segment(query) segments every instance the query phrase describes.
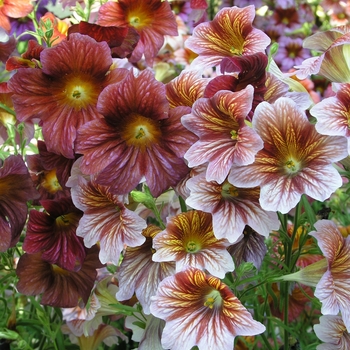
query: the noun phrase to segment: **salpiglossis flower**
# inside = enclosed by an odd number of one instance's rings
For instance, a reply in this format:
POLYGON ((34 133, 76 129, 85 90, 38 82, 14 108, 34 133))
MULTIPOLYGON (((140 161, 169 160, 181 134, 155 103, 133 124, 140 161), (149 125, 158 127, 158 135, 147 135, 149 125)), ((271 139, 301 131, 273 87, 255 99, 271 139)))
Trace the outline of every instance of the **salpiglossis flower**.
POLYGON ((110 1, 100 7, 98 19, 98 24, 105 26, 125 26, 135 28, 140 35, 140 39, 133 52, 130 58, 130 62, 138 62, 144 53, 147 64, 151 67, 154 59, 164 42, 164 35, 178 35, 176 19, 170 8, 168 1, 152 0, 119 0, 118 2, 110 1))
POLYGON ((227 271, 234 271, 234 264, 232 258, 226 248, 231 244, 225 239, 217 239, 214 235, 211 214, 196 210, 192 210, 169 218, 167 224, 166 229, 155 236, 153 240, 153 247, 156 251, 153 255, 152 259, 157 262, 176 261, 176 271, 179 271, 185 267, 190 266, 207 270, 210 273, 222 279, 227 271))
POLYGON ((190 349, 196 345, 202 350, 209 349, 232 349, 235 337, 239 335, 255 335, 265 331, 265 326, 254 320, 249 312, 227 286, 217 278, 206 274, 202 271, 191 266, 184 270, 164 279, 159 286, 156 296, 152 297, 151 310, 152 314, 167 321, 162 336, 162 348, 175 350, 190 349))
POLYGON ((255 9, 252 5, 241 9, 235 6, 231 7, 226 7, 222 9, 217 13, 212 21, 199 24, 195 28, 191 37, 185 42, 185 46, 200 55, 192 61, 191 66, 198 70, 202 68, 218 66, 223 58, 228 57, 254 54, 258 52, 263 52, 270 43, 270 38, 263 32, 251 26, 255 16, 255 9))
POLYGON ((21 156, 10 155, 4 162, 0 162, 2 166, 0 169, 0 230, 1 234, 0 245, 0 251, 5 252, 8 248, 16 245, 19 240, 21 233, 26 221, 28 212, 27 201, 38 198, 39 195, 36 191, 33 183, 31 179, 27 168, 21 156))
POLYGON ((304 112, 290 98, 280 98, 272 105, 266 102, 260 103, 256 108, 253 120, 253 127, 264 142, 264 148, 256 154, 254 163, 246 166, 237 165, 232 168, 228 178, 229 182, 235 186, 242 187, 249 187, 260 186, 260 203, 263 209, 271 211, 278 211, 286 213, 295 207, 304 193, 315 199, 323 201, 342 185, 342 180, 339 174, 332 165, 333 162, 343 159, 347 156, 346 140, 341 136, 328 136, 320 135, 308 120, 304 112))
POLYGON ((177 107, 169 110, 169 104, 165 96, 165 89, 164 84, 156 81, 152 72, 144 69, 137 77, 131 70, 123 81, 109 86, 101 93, 98 103, 98 111, 105 117, 91 122, 80 128, 77 140, 77 152, 84 154, 81 165, 82 172, 88 174, 97 174, 96 182, 105 186, 109 186, 112 193, 125 194, 134 189, 144 177, 151 192, 156 197, 171 186, 175 186, 186 173, 188 169, 182 157, 192 142, 196 137, 182 126, 180 119, 189 109, 182 107, 177 107))
POLYGON ((98 96, 104 87, 125 77, 126 70, 120 69, 109 70, 113 62, 109 48, 106 42, 99 43, 88 36, 75 33, 66 40, 51 48, 44 49, 40 54, 41 69, 33 68, 18 69, 17 73, 13 75, 8 84, 10 89, 13 93, 12 97, 17 117, 20 121, 37 118, 41 119, 43 135, 49 151, 62 155, 68 158, 74 158, 74 144, 78 128, 87 122, 101 117, 96 108, 98 96))
POLYGON ((208 162, 206 177, 208 181, 216 181, 221 184, 227 176, 231 168, 234 164, 241 165, 246 165, 252 163, 256 154, 263 146, 262 140, 254 130, 245 124, 245 119, 252 107, 254 88, 249 84, 245 89, 237 92, 226 91, 218 91, 212 98, 201 98, 194 103, 191 114, 183 116, 181 120, 185 127, 197 135, 200 138, 186 152, 185 157, 189 163, 189 167, 197 166, 208 162))

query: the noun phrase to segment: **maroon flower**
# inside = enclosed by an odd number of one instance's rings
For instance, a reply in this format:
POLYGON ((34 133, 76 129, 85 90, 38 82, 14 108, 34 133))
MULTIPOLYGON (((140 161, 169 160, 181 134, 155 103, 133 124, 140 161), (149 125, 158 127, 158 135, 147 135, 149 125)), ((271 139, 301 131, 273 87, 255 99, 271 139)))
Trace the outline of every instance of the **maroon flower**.
POLYGON ((27 208, 27 201, 35 198, 39 195, 35 190, 34 186, 22 157, 18 155, 10 155, 4 162, 2 168, 0 168, 0 230, 1 234, 0 241, 0 251, 3 252, 9 248, 15 246, 18 241, 27 218, 28 209, 27 208))
POLYGON ((187 172, 187 166, 182 158, 195 136, 183 127, 180 120, 181 116, 189 110, 184 107, 179 107, 169 110, 169 104, 165 96, 165 88, 163 84, 156 81, 152 72, 145 69, 136 78, 131 70, 123 81, 109 86, 101 93, 98 103, 98 110, 106 118, 93 121, 80 128, 77 139, 77 152, 83 154, 81 166, 83 173, 90 174, 97 174, 96 183, 111 187, 110 191, 119 194, 125 194, 135 188, 144 177, 153 195, 158 196, 170 186, 175 186, 187 172))
POLYGON ((75 307, 81 300, 86 304, 88 300, 97 275, 96 269, 103 267, 98 258, 99 250, 96 245, 87 250, 86 257, 80 270, 76 272, 63 269, 42 259, 41 253, 31 254, 24 253, 19 260, 16 271, 19 281, 17 284, 17 290, 24 295, 37 295, 42 294, 41 304, 64 308, 75 307))
POLYGON ((14 92, 13 101, 17 116, 20 121, 36 118, 41 119, 42 131, 49 151, 54 153, 61 154, 67 158, 74 158, 74 144, 77 129, 87 122, 101 117, 96 108, 97 99, 103 88, 112 82, 116 82, 124 78, 126 70, 120 69, 109 70, 113 62, 109 48, 106 42, 99 43, 88 36, 75 33, 70 36, 69 40, 63 41, 54 47, 43 50, 40 55, 42 69, 32 68, 19 69, 9 81, 9 89, 14 92))
POLYGON ((31 254, 41 252, 41 259, 45 260, 51 264, 55 264, 66 270, 76 271, 80 269, 83 263, 85 256, 85 250, 82 238, 76 236, 76 231, 79 221, 82 216, 82 212, 74 206, 70 198, 64 198, 59 201, 48 200, 40 201, 46 212, 40 212, 32 209, 30 212, 26 235, 23 244, 23 248, 26 252, 31 254))

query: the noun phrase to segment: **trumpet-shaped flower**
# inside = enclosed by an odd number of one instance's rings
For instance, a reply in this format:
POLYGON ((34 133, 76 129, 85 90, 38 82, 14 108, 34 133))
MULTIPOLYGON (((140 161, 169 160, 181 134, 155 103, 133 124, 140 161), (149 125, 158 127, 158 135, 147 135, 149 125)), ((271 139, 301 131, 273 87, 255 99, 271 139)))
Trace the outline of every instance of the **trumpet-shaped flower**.
POLYGON ((80 270, 76 272, 63 269, 42 259, 41 253, 31 254, 26 253, 20 257, 17 267, 16 272, 19 279, 17 286, 18 291, 25 295, 37 295, 42 294, 41 304, 50 306, 67 308, 77 306, 81 301, 86 305, 97 276, 97 268, 103 267, 98 258, 99 247, 95 246, 87 250, 83 264, 80 270))
POLYGON ((300 79, 304 79, 311 74, 319 74, 333 82, 344 83, 348 83, 350 80, 350 66, 347 58, 349 54, 350 46, 350 26, 342 26, 323 32, 319 32, 310 36, 303 41, 303 47, 321 52, 321 55, 306 59, 301 65, 295 66, 297 70, 294 74, 300 79))
POLYGON ((329 97, 324 99, 311 108, 310 112, 317 120, 315 127, 318 132, 325 135, 339 135, 347 137, 348 147, 348 154, 350 154, 350 132, 349 127, 350 113, 348 108, 350 101, 350 84, 340 84, 335 96, 329 97))
POLYGON ((137 298, 142 306, 144 314, 149 314, 149 308, 151 301, 151 296, 155 295, 159 282, 165 278, 175 273, 175 262, 154 262, 152 258, 154 250, 152 248, 152 238, 156 236, 161 230, 161 229, 154 225, 150 225, 141 232, 147 238, 143 245, 136 247, 127 247, 121 264, 118 271, 118 279, 120 288, 116 296, 119 301, 131 299, 135 292, 137 298))
POLYGON ((41 258, 64 269, 74 271, 78 271, 81 267, 84 261, 86 253, 82 239, 76 235, 76 230, 79 221, 82 216, 82 212, 74 206, 70 198, 64 198, 58 201, 51 200, 40 201, 46 212, 42 212, 31 209, 26 234, 23 245, 23 249, 30 254, 42 252, 41 258))
POLYGON ((228 287, 217 278, 207 275, 202 271, 192 267, 188 268, 165 279, 160 283, 156 296, 152 297, 151 310, 152 314, 166 321, 162 336, 162 346, 166 349, 178 350, 191 348, 196 345, 200 350, 211 349, 232 349, 235 337, 239 335, 256 335, 265 331, 265 326, 254 320, 252 316, 228 287))
POLYGON ((238 187, 249 187, 260 186, 260 203, 263 209, 285 213, 289 212, 299 201, 302 194, 306 194, 315 199, 323 201, 342 185, 342 180, 336 169, 332 166, 332 162, 339 161, 347 156, 346 138, 339 136, 328 136, 320 135, 308 120, 304 112, 289 98, 280 98, 272 105, 264 101, 258 105, 253 118, 253 126, 264 142, 264 148, 256 154, 255 163, 245 166, 238 165, 232 168, 228 179, 231 184, 238 187))
POLYGON ((226 248, 231 244, 225 239, 217 239, 214 235, 211 214, 195 210, 192 210, 168 219, 166 229, 155 236, 153 240, 153 247, 156 251, 153 255, 152 259, 157 262, 176 261, 176 271, 179 271, 185 267, 190 266, 206 270, 210 273, 220 278, 224 277, 226 272, 234 270, 234 264, 232 258, 226 248))
POLYGON ((121 251, 124 249, 125 245, 133 247, 141 245, 145 241, 145 237, 141 236, 141 232, 146 226, 146 222, 135 213, 124 206, 124 197, 111 193, 109 187, 102 186, 93 181, 88 181, 81 176, 77 186, 72 187, 72 197, 74 204, 85 213, 79 223, 77 230, 77 235, 84 238, 84 243, 86 247, 90 247, 99 242, 100 248, 99 258, 102 263, 111 262, 118 265, 121 251))
POLYGON ((253 28, 252 23, 255 16, 255 10, 254 6, 248 6, 242 9, 235 6, 228 8, 223 8, 217 13, 212 21, 199 24, 193 31, 193 35, 185 41, 185 46, 200 56, 192 61, 191 66, 197 70, 203 68, 218 66, 223 58, 228 57, 246 55, 250 55, 259 52, 263 52, 270 43, 270 39, 265 33, 260 30, 253 28))
POLYGON ((322 315, 319 320, 321 320, 319 324, 314 325, 314 330, 318 338, 325 343, 317 346, 316 350, 345 350, 350 348, 350 335, 345 326, 342 317, 338 315, 322 315))
POLYGON ((151 66, 154 58, 164 43, 164 35, 178 35, 176 20, 168 1, 150 0, 119 0, 118 2, 112 1, 106 3, 99 9, 98 24, 105 26, 121 26, 134 27, 141 37, 133 52, 130 58, 130 62, 138 62, 144 53, 147 64, 151 66))
POLYGON ((74 158, 74 144, 78 128, 87 122, 101 117, 96 108, 97 100, 100 93, 108 84, 119 81, 125 77, 126 70, 122 69, 109 70, 113 62, 109 48, 106 42, 97 42, 88 36, 75 33, 68 39, 51 48, 44 49, 40 54, 42 69, 34 68, 21 68, 12 77, 8 83, 10 89, 13 93, 12 97, 17 117, 21 121, 31 120, 37 118, 41 119, 43 135, 49 151, 62 155, 68 158, 74 158))
POLYGON ((239 188, 232 185, 226 179, 221 185, 214 181, 206 181, 204 172, 199 175, 195 176, 188 180, 186 184, 191 193, 185 202, 191 207, 212 214, 214 235, 219 239, 224 238, 234 244, 241 236, 246 225, 250 226, 257 232, 267 237, 272 230, 278 230, 279 226, 279 222, 276 213, 271 212, 267 212, 260 207, 259 200, 260 189, 256 187, 254 188, 239 188))
POLYGON ((98 109, 105 118, 92 121, 79 129, 77 141, 77 152, 84 154, 81 165, 83 173, 92 174, 97 173, 96 182, 102 185, 110 186, 113 193, 124 194, 134 189, 144 177, 153 195, 157 197, 170 186, 175 186, 188 171, 186 164, 182 158, 195 136, 184 128, 180 121, 181 116, 189 110, 184 107, 179 107, 169 110, 169 104, 165 96, 165 88, 163 84, 156 81, 152 72, 144 69, 136 78, 131 70, 125 79, 104 89, 100 96, 98 103, 98 109))
POLYGON ((191 114, 186 115, 182 117, 182 122, 184 126, 198 136, 199 140, 192 145, 186 153, 185 156, 189 163, 189 167, 197 166, 208 162, 206 177, 208 181, 216 181, 221 184, 224 181, 233 165, 246 165, 252 163, 257 152, 262 149, 263 145, 262 141, 255 131, 245 124, 245 119, 252 107, 254 88, 250 85, 238 92, 224 91, 220 91, 210 98, 201 98, 194 103, 191 114))
POLYGON ((26 221, 28 212, 27 201, 37 198, 38 194, 35 190, 34 185, 31 179, 27 168, 21 156, 10 155, 4 162, 0 162, 2 166, 0 169, 0 230, 1 234, 0 245, 0 251, 3 252, 17 244, 26 221))
POLYGON ((316 286, 315 295, 322 303, 321 313, 325 315, 336 315, 341 312, 347 331, 350 332, 350 311, 349 307, 350 299, 349 293, 350 289, 350 236, 344 238, 333 221, 327 220, 320 220, 314 224, 316 231, 311 232, 310 235, 316 238, 319 246, 328 263, 327 271, 325 272, 316 286))

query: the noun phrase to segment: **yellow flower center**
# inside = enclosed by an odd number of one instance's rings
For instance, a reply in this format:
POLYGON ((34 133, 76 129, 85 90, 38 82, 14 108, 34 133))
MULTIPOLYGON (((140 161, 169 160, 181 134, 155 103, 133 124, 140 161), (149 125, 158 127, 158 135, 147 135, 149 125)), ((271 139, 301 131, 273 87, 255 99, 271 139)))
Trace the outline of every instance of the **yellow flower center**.
POLYGON ((130 11, 126 17, 129 24, 131 26, 138 30, 151 25, 153 14, 147 6, 142 6, 143 2, 140 1, 140 5, 138 8, 132 9, 130 11))
POLYGON ((62 188, 56 176, 56 171, 57 170, 53 169, 52 170, 43 172, 39 175, 40 177, 40 186, 44 188, 47 191, 52 194, 56 193, 58 191, 62 190, 62 188))
POLYGON ((81 75, 77 76, 68 76, 65 80, 64 88, 61 94, 65 102, 72 107, 77 111, 78 111, 90 105, 95 105, 100 91, 99 85, 95 84, 91 76, 86 76, 81 75))
POLYGON ((230 53, 232 53, 234 55, 240 55, 242 54, 242 50, 236 49, 236 48, 232 46, 231 48, 230 46, 230 53))
POLYGON ((195 242, 196 241, 191 240, 186 243, 186 251, 189 253, 194 253, 200 250, 200 244, 195 242))
POLYGON ((301 168, 301 163, 291 158, 292 159, 288 159, 284 164, 284 169, 287 174, 293 175, 298 173, 301 168))
POLYGON ((64 269, 63 269, 57 265, 53 264, 51 266, 53 272, 56 274, 64 276, 68 276, 69 275, 69 271, 64 269))
POLYGON ((232 130, 230 131, 231 139, 233 140, 237 140, 238 138, 238 132, 236 130, 232 130))
POLYGON ((203 305, 209 308, 212 309, 221 305, 222 301, 222 298, 220 292, 217 290, 213 290, 212 292, 207 295, 205 300, 203 305))
POLYGON ((127 145, 137 147, 143 149, 150 145, 159 141, 161 135, 161 131, 158 122, 140 115, 136 114, 131 114, 128 118, 127 124, 122 130, 121 134, 122 138, 126 141, 127 145))
POLYGON ((222 185, 222 187, 221 194, 223 198, 230 198, 239 196, 239 192, 238 189, 227 181, 225 181, 222 185))

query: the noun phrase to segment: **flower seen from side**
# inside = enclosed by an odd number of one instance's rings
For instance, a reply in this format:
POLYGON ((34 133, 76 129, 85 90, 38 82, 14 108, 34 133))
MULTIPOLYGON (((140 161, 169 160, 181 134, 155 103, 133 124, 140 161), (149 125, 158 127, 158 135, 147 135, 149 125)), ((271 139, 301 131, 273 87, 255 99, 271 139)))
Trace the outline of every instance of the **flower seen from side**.
POLYGON ((79 221, 82 216, 82 212, 74 206, 70 198, 63 198, 60 200, 44 200, 40 202, 46 212, 42 212, 35 210, 30 211, 26 235, 23 244, 23 249, 30 254, 42 252, 41 258, 52 264, 55 264, 64 269, 72 271, 78 271, 81 267, 84 261, 86 254, 84 245, 82 239, 76 235, 76 231, 79 221))
POLYGON ((311 108, 310 112, 317 120, 315 125, 316 129, 320 134, 327 135, 338 135, 346 137, 347 141, 348 154, 350 154, 350 132, 349 128, 350 122, 350 113, 349 109, 350 97, 350 84, 339 84, 338 89, 335 96, 325 98, 311 108))
POLYGON ((162 336, 162 346, 167 349, 177 350, 184 349, 190 349, 196 345, 200 350, 211 349, 232 349, 235 337, 239 335, 256 335, 265 331, 265 326, 254 320, 252 316, 227 286, 217 278, 206 274, 202 271, 192 267, 189 267, 167 278, 160 283, 156 296, 152 297, 151 310, 152 314, 166 321, 162 336))
POLYGON ((155 295, 159 282, 165 278, 175 273, 175 262, 155 262, 151 259, 155 251, 152 247, 152 239, 162 230, 155 225, 149 225, 141 232, 146 238, 145 244, 135 247, 127 247, 125 251, 123 259, 118 270, 118 278, 120 289, 116 295, 117 299, 121 301, 130 299, 135 294, 141 305, 145 314, 150 314, 149 308, 151 301, 151 296, 155 295))
POLYGON ((153 261, 159 262, 176 261, 176 272, 187 266, 190 266, 206 270, 213 275, 223 279, 225 273, 234 270, 234 264, 232 258, 226 248, 231 244, 225 239, 217 239, 214 234, 213 230, 211 214, 196 210, 192 210, 168 219, 167 225, 165 230, 157 234, 153 240, 153 247, 156 251, 152 256, 153 261))
POLYGON ((71 271, 63 269, 42 259, 41 253, 30 254, 26 253, 20 257, 16 271, 19 280, 17 284, 17 290, 24 295, 38 295, 42 294, 41 305, 49 305, 55 307, 64 307, 62 308, 76 307, 81 301, 86 305, 97 276, 97 269, 103 267, 98 258, 99 249, 96 245, 86 251, 86 256, 80 271, 71 271))
POLYGON ((236 187, 249 187, 260 186, 260 204, 263 209, 271 211, 279 211, 285 214, 297 205, 303 193, 317 200, 323 201, 342 185, 342 179, 331 163, 347 157, 347 151, 345 138, 341 136, 325 136, 318 133, 315 128, 308 120, 305 114, 291 99, 282 97, 271 105, 265 101, 259 104, 255 112, 253 120, 253 127, 260 136, 264 143, 264 148, 255 155, 255 162, 246 166, 233 166, 227 180, 236 187))
POLYGON ((0 230, 1 234, 0 245, 0 251, 5 252, 8 248, 16 245, 20 238, 21 233, 26 221, 28 212, 27 201, 38 198, 38 194, 31 179, 27 168, 21 156, 19 155, 11 155, 3 161, 0 161, 1 166, 0 171, 0 230))

